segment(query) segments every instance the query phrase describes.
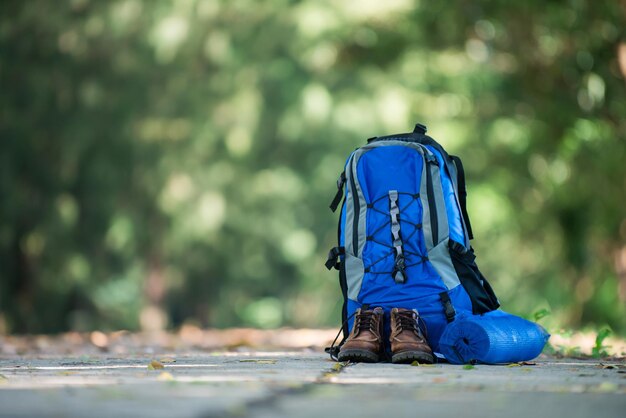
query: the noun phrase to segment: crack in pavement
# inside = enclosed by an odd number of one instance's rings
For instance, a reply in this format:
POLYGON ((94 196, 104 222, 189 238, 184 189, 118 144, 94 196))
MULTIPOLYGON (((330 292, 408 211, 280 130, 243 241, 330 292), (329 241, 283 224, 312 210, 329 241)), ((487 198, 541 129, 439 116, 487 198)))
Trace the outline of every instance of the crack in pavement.
POLYGON ((278 403, 285 399, 285 397, 306 395, 321 385, 326 385, 333 384, 333 379, 345 369, 355 364, 350 362, 337 362, 331 367, 323 371, 315 380, 298 384, 288 387, 278 387, 270 388, 270 393, 266 396, 258 399, 254 399, 233 407, 226 411, 214 412, 199 415, 199 418, 229 418, 247 416, 253 409, 256 413, 262 410, 270 410, 276 407, 278 403))

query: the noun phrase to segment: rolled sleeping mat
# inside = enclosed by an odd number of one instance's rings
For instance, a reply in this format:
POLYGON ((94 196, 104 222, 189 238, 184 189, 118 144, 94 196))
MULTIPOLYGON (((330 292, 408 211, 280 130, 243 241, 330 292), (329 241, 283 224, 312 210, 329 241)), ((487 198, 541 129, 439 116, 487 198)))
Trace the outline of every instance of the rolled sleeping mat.
POLYGON ((540 354, 551 335, 541 326, 520 317, 498 310, 481 315, 461 314, 445 328, 439 342, 439 350, 449 362, 454 364, 475 363, 493 364, 510 363, 532 360, 540 354))

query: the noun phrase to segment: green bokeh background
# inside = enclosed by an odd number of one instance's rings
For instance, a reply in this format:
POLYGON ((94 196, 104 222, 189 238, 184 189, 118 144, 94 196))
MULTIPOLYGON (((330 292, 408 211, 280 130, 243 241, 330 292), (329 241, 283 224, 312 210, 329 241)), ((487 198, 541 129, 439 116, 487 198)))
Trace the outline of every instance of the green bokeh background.
POLYGON ((626 334, 626 7, 623 1, 506 1, 316 0, 110 0, 4 0, 0 6, 0 332, 57 332, 67 330, 154 329, 192 322, 202 326, 336 326, 339 320, 340 294, 336 274, 324 269, 325 255, 336 239, 336 217, 327 209, 346 155, 370 136, 408 131, 417 120, 428 125, 430 134, 464 160, 468 177, 468 204, 473 223, 478 261, 507 311, 530 317, 541 308, 550 310, 553 323, 570 327, 609 325, 617 333, 626 334))

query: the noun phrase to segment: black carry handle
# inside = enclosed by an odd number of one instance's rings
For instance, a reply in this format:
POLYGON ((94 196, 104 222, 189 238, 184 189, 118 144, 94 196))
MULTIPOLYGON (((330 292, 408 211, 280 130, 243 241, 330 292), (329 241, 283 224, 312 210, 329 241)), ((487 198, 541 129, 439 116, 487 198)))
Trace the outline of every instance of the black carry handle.
POLYGON ((383 141, 395 140, 407 142, 426 143, 434 140, 426 136, 427 128, 426 126, 420 123, 417 123, 412 133, 403 133, 397 134, 378 137, 374 137, 368 138, 367 143, 383 141))
POLYGON ((427 127, 424 125, 420 123, 417 123, 414 128, 413 133, 417 133, 423 135, 425 135, 427 131, 427 127))

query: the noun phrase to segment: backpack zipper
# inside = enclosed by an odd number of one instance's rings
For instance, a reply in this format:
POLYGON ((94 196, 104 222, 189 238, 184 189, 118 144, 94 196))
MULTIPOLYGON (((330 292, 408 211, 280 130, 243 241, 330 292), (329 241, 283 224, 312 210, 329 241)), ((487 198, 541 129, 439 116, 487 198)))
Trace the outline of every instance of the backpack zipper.
POLYGON ((434 248, 438 243, 438 220, 436 203, 434 193, 433 181, 431 171, 431 164, 438 167, 438 162, 435 156, 423 146, 424 152, 424 158, 427 165, 426 168, 426 180, 427 196, 429 205, 429 209, 432 237, 432 244, 434 248))
POLYGON ((354 178, 356 174, 356 169, 353 154, 353 156, 350 162, 350 183, 351 193, 353 201, 353 209, 354 213, 353 222, 353 252, 355 257, 358 257, 358 247, 359 225, 360 208, 360 204, 357 193, 356 186, 356 182, 354 178))

